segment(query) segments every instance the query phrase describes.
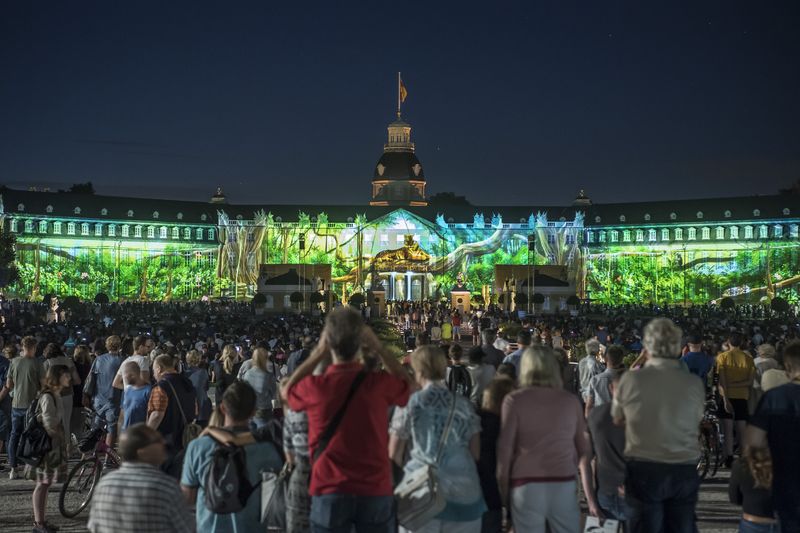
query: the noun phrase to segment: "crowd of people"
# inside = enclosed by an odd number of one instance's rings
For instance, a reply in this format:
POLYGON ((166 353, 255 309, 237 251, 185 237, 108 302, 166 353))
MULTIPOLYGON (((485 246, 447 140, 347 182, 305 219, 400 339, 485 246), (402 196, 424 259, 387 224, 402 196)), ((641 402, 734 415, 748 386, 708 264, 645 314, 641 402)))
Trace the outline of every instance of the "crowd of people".
POLYGON ((34 533, 57 531, 45 514, 48 489, 62 478, 86 425, 105 429, 106 444, 117 449, 123 465, 102 477, 94 491, 87 525, 91 531, 256 531, 277 506, 284 531, 435 532, 580 532, 582 516, 617 520, 627 532, 694 532, 699 483, 700 428, 710 400, 723 424, 726 467, 731 468, 731 500, 743 507, 740 531, 800 531, 800 462, 794 449, 800 437, 800 329, 794 316, 761 316, 749 308, 723 313, 713 308, 586 307, 567 314, 527 317, 492 306, 465 311, 444 304, 393 302, 388 312, 411 349, 401 358, 373 333, 363 313, 345 305, 325 315, 255 316, 250 305, 230 303, 78 305, 49 323, 47 305, 25 302, 2 303, 4 358, 0 358, 0 440, 8 454, 7 475, 12 479, 25 475, 36 482, 32 499, 34 533), (16 450, 32 409, 51 438, 52 448, 36 466, 22 469, 16 450), (269 473, 277 480, 281 498, 266 489, 269 473))

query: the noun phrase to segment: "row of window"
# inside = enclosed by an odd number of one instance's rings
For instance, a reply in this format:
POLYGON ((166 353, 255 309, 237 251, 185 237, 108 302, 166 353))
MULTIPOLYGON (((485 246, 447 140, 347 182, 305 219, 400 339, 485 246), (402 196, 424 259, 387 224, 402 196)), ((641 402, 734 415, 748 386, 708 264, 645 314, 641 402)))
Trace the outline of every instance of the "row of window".
MULTIPOLYGON (((712 228, 708 227, 697 228, 691 227, 689 228, 675 228, 624 230, 612 230, 588 231, 586 235, 588 243, 620 242, 620 236, 623 242, 663 242, 688 240, 688 241, 712 239, 712 228)), ((783 225, 778 224, 773 226, 763 225, 755 226, 747 225, 740 229, 738 226, 720 226, 713 229, 713 239, 718 240, 724 240, 752 239, 783 238, 785 234, 785 229, 783 225)), ((798 238, 798 224, 793 224, 788 227, 788 234, 790 238, 798 238)))
MULTIPOLYGON (((192 240, 194 234, 194 240, 206 240, 213 241, 215 237, 215 228, 209 228, 171 227, 163 226, 157 227, 153 226, 131 225, 125 224, 121 225, 97 223, 91 224, 87 222, 82 223, 41 220, 37 223, 28 218, 24 223, 24 233, 32 233, 37 232, 41 234, 48 234, 51 229, 53 235, 83 236, 135 238, 142 238, 144 233, 148 239, 154 239, 158 231, 158 239, 187 240, 192 240)), ((10 222, 10 232, 19 233, 19 219, 13 218, 10 222)))

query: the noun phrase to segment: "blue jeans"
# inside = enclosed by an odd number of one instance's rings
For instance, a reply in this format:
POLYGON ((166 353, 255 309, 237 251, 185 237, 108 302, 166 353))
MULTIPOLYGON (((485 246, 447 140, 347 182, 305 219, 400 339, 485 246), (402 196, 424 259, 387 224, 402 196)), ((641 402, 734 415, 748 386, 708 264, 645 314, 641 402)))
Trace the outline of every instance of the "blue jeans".
POLYGON ((699 480, 695 465, 673 464, 638 461, 629 461, 627 465, 626 486, 626 501, 632 512, 627 522, 630 533, 692 533, 696 532, 695 519, 695 508, 698 498, 699 480))
POLYGON ((24 430, 24 426, 25 416, 27 412, 27 408, 13 408, 11 415, 11 432, 7 448, 9 463, 11 467, 17 467, 16 456, 16 450, 20 437, 24 430))
POLYGON ((631 510, 624 498, 615 493, 608 493, 598 492, 597 496, 599 505, 606 517, 617 520, 624 523, 631 515, 631 510))
POLYGON ((780 526, 778 523, 772 524, 761 524, 747 521, 742 518, 739 524, 739 533, 780 533, 780 526))
POLYGON ((350 533, 355 529, 356 533, 391 533, 395 531, 394 508, 394 500, 392 496, 361 496, 342 494, 328 494, 330 495, 312 496, 310 515, 311 531, 315 533, 350 533))

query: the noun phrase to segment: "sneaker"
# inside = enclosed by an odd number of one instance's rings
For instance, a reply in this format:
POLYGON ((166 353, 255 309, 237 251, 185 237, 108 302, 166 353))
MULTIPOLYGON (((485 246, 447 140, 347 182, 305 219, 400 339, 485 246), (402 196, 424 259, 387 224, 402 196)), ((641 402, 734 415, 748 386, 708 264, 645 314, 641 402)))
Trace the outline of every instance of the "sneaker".
POLYGON ((8 478, 11 480, 19 479, 19 476, 16 468, 11 466, 8 478))

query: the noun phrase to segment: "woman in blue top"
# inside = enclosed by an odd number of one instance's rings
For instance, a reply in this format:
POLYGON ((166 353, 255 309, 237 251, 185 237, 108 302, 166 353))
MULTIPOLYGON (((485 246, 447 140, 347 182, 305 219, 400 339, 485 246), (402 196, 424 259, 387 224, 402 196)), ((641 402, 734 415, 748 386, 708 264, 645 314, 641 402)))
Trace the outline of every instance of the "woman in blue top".
POLYGON ((481 531, 482 516, 486 508, 477 471, 476 462, 480 454, 480 420, 468 398, 450 392, 444 384, 447 362, 442 350, 432 346, 422 346, 412 353, 411 364, 421 390, 411 395, 407 407, 396 410, 391 423, 389 451, 393 460, 401 465, 406 445, 410 446, 409 458, 403 469, 407 475, 426 464, 434 464, 440 442, 454 401, 455 409, 449 433, 446 438, 437 471, 440 487, 447 504, 444 510, 434 519, 414 533, 477 533, 481 531))

